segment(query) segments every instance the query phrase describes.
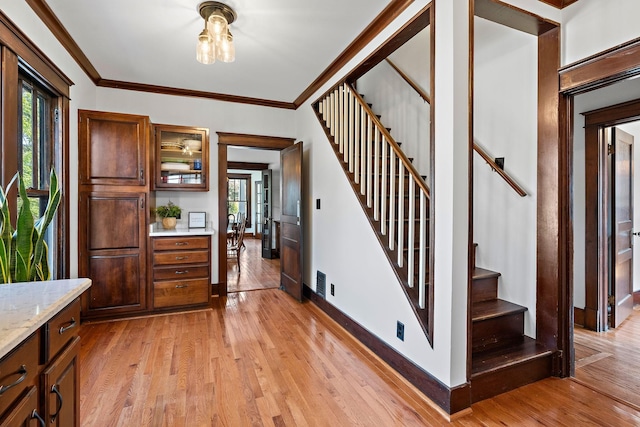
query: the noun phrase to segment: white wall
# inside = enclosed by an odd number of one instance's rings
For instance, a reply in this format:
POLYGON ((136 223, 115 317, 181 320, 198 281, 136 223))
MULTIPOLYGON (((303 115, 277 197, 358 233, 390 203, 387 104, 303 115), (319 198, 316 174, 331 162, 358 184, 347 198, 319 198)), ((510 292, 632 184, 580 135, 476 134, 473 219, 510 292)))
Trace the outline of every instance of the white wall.
POLYGON ((475 48, 474 139, 491 157, 505 157, 505 169, 527 193, 527 197, 521 197, 474 152, 474 242, 478 244, 476 265, 502 274, 499 280, 499 297, 529 308, 525 315, 525 334, 535 338, 536 292, 537 122, 537 37, 479 18, 475 18, 475 48))
POLYGON ((636 0, 581 0, 562 10, 562 40, 563 46, 562 65, 569 64, 618 45, 640 37, 640 27, 638 23, 638 16, 640 16, 640 2, 636 0))

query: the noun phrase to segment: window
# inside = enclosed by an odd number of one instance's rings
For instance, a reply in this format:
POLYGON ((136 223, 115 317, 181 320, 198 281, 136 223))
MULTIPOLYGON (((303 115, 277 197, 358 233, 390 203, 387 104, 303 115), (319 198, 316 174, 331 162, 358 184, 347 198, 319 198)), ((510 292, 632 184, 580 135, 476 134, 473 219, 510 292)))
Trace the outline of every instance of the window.
POLYGON ((227 193, 227 214, 233 214, 237 218, 239 213, 243 214, 246 219, 246 227, 251 227, 251 174, 228 174, 227 177, 228 186, 227 193))
MULTIPOLYGON (((18 126, 17 169, 21 175, 29 196, 31 212, 35 219, 43 215, 47 205, 49 188, 49 178, 53 162, 55 143, 54 133, 55 125, 55 98, 35 81, 27 76, 20 74, 18 80, 18 113, 19 121, 18 126)), ((57 278, 57 242, 58 228, 55 220, 47 230, 45 241, 49 249, 48 256, 53 278, 57 278)), ((21 200, 18 196, 17 203, 18 208, 22 204, 21 200)))
MULTIPOLYGON (((47 201, 50 169, 55 167, 62 193, 62 200, 56 216, 48 229, 47 240, 52 278, 70 278, 69 187, 69 89, 73 82, 22 32, 0 11, 0 33, 12 35, 8 37, 0 37, 0 49, 2 56, 2 104, 0 108, 0 129, 5 137, 0 140, 2 155, 0 159, 0 182, 5 187, 17 172, 23 172, 34 215, 39 216, 47 201)), ((16 191, 12 189, 8 202, 14 216, 17 208, 16 191)))

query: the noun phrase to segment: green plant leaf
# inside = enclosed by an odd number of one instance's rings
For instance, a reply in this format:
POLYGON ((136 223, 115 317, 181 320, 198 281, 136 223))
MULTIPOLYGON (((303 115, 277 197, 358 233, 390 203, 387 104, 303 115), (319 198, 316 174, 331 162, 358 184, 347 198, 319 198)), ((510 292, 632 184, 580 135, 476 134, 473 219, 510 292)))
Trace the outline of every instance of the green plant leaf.
POLYGON ((31 260, 33 253, 33 235, 35 232, 34 223, 34 219, 30 209, 30 201, 27 195, 23 180, 18 178, 19 188, 19 196, 22 200, 22 204, 19 209, 16 227, 14 234, 16 242, 16 258, 15 281, 20 282, 28 281, 32 280, 31 271, 31 260))
POLYGON ((1 222, 0 227, 0 268, 2 283, 11 283, 14 272, 13 273, 15 262, 14 263, 15 256, 13 255, 12 248, 14 247, 13 236, 14 231, 10 219, 10 214, 8 206, 8 202, 6 195, 9 191, 18 177, 17 173, 9 183, 6 188, 6 192, 0 188, 0 218, 1 222))

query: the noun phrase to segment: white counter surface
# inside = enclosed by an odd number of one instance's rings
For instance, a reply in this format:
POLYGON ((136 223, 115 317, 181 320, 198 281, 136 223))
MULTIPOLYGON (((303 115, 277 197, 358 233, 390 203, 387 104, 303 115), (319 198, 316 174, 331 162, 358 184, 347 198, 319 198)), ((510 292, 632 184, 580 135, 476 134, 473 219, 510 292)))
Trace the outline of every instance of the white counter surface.
POLYGON ((170 230, 165 229, 161 227, 157 227, 154 223, 150 228, 149 237, 156 237, 160 236, 164 237, 169 236, 186 236, 209 235, 215 235, 215 230, 211 228, 177 228, 170 230))
POLYGON ((58 280, 39 282, 32 282, 5 284, 0 284, 0 359, 8 353, 90 287, 92 283, 90 279, 83 278, 81 279, 58 280))

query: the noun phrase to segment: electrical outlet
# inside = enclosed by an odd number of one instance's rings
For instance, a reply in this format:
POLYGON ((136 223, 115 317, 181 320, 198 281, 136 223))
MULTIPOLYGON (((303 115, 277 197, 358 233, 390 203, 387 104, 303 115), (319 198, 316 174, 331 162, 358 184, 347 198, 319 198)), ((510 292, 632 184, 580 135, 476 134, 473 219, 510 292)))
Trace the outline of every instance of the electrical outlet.
POLYGON ((397 338, 401 340, 402 341, 404 341, 404 324, 399 321, 397 321, 397 333, 396 331, 397 338))
POLYGON ((333 283, 331 283, 330 288, 330 292, 331 296, 335 296, 335 287, 333 283))

